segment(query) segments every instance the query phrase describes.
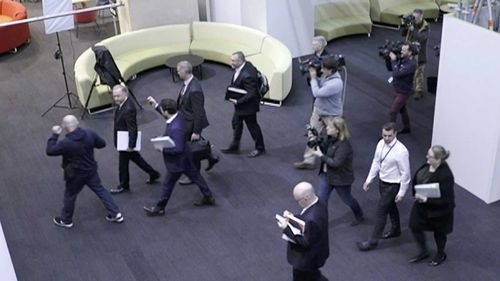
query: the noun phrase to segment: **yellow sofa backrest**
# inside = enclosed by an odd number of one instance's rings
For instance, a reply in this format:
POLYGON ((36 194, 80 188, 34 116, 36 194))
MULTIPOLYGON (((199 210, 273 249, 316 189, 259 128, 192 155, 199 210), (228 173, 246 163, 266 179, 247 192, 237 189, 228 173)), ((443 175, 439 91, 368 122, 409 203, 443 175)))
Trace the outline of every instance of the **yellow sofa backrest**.
MULTIPOLYGON (((192 40, 212 40, 219 41, 223 44, 224 41, 242 44, 255 51, 253 52, 258 54, 261 50, 263 39, 267 36, 265 33, 243 26, 224 23, 202 22, 192 22, 192 40)), ((250 55, 249 53, 244 55, 250 55)))
POLYGON ((371 5, 376 7, 377 9, 378 7, 378 11, 382 11, 388 8, 395 6, 411 3, 429 3, 429 2, 433 3, 436 1, 432 0, 369 0, 371 1, 371 5))
POLYGON ((263 42, 262 47, 261 54, 262 54, 270 58, 274 64, 275 71, 279 72, 283 72, 287 70, 291 65, 292 57, 290 52, 288 48, 282 43, 278 40, 272 37, 266 37, 263 42))
POLYGON ((315 6, 315 21, 316 23, 334 19, 343 18, 353 16, 365 16, 369 17, 370 13, 370 0, 341 0, 343 1, 331 2, 327 3, 319 4, 315 6))
POLYGON ((135 31, 111 37, 100 42, 99 45, 103 45, 107 47, 113 56, 130 52, 137 50, 141 50, 169 45, 170 44, 185 44, 188 50, 191 41, 190 24, 179 24, 177 25, 169 25, 150 28, 135 31))

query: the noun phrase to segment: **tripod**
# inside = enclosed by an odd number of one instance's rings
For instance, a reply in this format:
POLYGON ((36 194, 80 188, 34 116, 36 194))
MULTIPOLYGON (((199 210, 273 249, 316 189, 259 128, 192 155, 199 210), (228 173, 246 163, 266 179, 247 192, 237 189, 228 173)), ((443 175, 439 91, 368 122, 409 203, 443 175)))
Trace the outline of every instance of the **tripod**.
POLYGON ((66 74, 64 61, 58 32, 56 32, 56 34, 58 49, 54 54, 55 60, 60 59, 62 68, 62 75, 64 76, 64 80, 66 89, 66 93, 61 97, 50 107, 41 115, 42 117, 46 115, 50 110, 54 108, 58 108, 75 109, 76 107, 77 106, 73 106, 72 102, 71 97, 76 95, 69 91, 69 89, 66 74), (61 105, 58 104, 65 98, 69 99, 68 100, 68 104, 67 106, 61 105))

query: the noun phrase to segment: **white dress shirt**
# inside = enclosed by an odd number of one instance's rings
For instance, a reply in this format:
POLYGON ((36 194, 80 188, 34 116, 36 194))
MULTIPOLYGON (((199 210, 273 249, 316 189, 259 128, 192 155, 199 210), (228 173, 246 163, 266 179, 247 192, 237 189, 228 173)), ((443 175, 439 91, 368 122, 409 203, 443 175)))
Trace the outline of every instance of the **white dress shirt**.
POLYGON ((306 210, 316 203, 318 202, 318 196, 313 202, 306 207, 304 208, 303 209, 300 214, 302 215, 303 214, 307 211, 306 210))
POLYGON ((379 176, 380 180, 390 183, 400 183, 400 189, 397 196, 403 197, 407 191, 411 178, 409 160, 409 152, 405 146, 395 138, 390 144, 386 144, 384 140, 380 140, 377 145, 375 153, 369 173, 366 182, 371 183, 375 177, 379 176))
POLYGON ((240 73, 246 62, 244 62, 241 66, 235 69, 235 73, 233 77, 233 82, 237 79, 240 73))

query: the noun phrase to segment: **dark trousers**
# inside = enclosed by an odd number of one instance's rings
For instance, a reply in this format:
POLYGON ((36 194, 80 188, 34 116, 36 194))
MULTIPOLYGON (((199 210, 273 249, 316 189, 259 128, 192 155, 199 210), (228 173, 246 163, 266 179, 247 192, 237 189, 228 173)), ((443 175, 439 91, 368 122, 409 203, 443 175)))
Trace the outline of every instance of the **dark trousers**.
POLYGON ((390 108, 390 121, 395 123, 397 120, 397 116, 399 112, 401 115, 404 128, 410 128, 410 121, 406 105, 407 104, 407 100, 409 99, 411 95, 409 94, 403 94, 396 92, 395 92, 393 101, 390 108))
POLYGON ((374 228, 370 242, 375 243, 379 241, 382 236, 386 223, 387 215, 389 215, 391 222, 391 231, 400 231, 400 223, 399 212, 397 206, 395 202, 395 198, 398 192, 399 192, 400 184, 388 183, 380 181, 379 187, 380 197, 377 205, 376 216, 376 220, 374 228))
POLYGON ((149 174, 150 177, 160 174, 150 166, 142 157, 139 152, 135 151, 131 152, 123 151, 119 151, 119 174, 120 186, 125 189, 129 189, 129 179, 130 181, 129 172, 129 161, 133 162, 144 171, 149 174))
POLYGON ((191 171, 177 172, 167 172, 164 182, 163 182, 161 199, 157 204, 157 206, 163 209, 165 208, 169 200, 174 189, 176 183, 183 173, 191 180, 191 181, 197 185, 203 195, 204 196, 209 197, 213 196, 206 182, 198 170, 189 170, 191 171))
POLYGON ((232 121, 233 135, 233 140, 231 144, 231 148, 239 148, 240 143, 243 131, 243 122, 245 122, 252 137, 255 142, 255 147, 257 150, 264 151, 265 147, 263 137, 260 126, 257 122, 257 118, 256 114, 246 115, 238 115, 234 113, 232 121))
POLYGON ((326 277, 322 275, 319 269, 312 270, 308 271, 302 271, 295 269, 293 269, 293 281, 329 281, 326 277))
POLYGON ((65 188, 64 199, 64 203, 61 216, 64 223, 71 223, 75 206, 75 203, 78 195, 86 184, 100 199, 109 213, 114 216, 119 212, 119 208, 115 203, 111 195, 102 185, 97 171, 93 171, 89 172, 85 172, 77 174, 76 176, 66 181, 65 188))
POLYGON ((352 196, 351 191, 351 185, 330 185, 328 182, 327 173, 321 173, 319 182, 318 187, 318 195, 319 199, 323 201, 327 205, 331 192, 335 189, 337 193, 343 202, 348 206, 349 206, 357 219, 361 219, 363 217, 363 213, 357 200, 352 196))
MULTIPOLYGON (((412 232, 415 239, 419 248, 420 253, 427 252, 427 249, 425 236, 424 231, 416 229, 412 229, 412 232)), ((433 232, 438 254, 444 254, 444 250, 446 245, 447 239, 447 234, 434 231, 436 232, 433 232)))

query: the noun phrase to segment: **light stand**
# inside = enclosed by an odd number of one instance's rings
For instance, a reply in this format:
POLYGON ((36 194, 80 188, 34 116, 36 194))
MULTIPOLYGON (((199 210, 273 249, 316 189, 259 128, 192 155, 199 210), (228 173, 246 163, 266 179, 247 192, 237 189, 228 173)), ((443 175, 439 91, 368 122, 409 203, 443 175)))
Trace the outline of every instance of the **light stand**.
POLYGON ((71 98, 73 96, 77 97, 71 92, 69 90, 66 74, 64 61, 58 32, 56 32, 56 34, 58 49, 54 54, 54 58, 57 60, 60 59, 62 68, 62 75, 64 76, 64 80, 66 89, 66 93, 61 97, 50 107, 41 115, 42 117, 46 115, 50 110, 54 108, 60 108, 73 109, 77 108, 73 106, 71 98), (67 106, 59 105, 59 104, 66 96, 68 100, 68 104, 67 106))

